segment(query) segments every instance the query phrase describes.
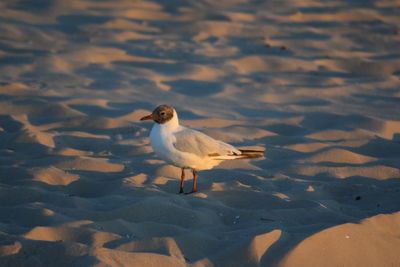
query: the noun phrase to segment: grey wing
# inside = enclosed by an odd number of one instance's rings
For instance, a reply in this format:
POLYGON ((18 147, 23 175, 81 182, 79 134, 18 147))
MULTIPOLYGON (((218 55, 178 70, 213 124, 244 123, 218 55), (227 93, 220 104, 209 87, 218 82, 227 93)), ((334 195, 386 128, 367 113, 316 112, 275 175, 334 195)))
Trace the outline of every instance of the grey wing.
POLYGON ((187 152, 195 154, 200 157, 213 156, 238 155, 242 153, 233 146, 224 142, 217 140, 198 131, 185 128, 180 131, 174 133, 176 140, 174 144, 176 149, 183 152, 187 152))

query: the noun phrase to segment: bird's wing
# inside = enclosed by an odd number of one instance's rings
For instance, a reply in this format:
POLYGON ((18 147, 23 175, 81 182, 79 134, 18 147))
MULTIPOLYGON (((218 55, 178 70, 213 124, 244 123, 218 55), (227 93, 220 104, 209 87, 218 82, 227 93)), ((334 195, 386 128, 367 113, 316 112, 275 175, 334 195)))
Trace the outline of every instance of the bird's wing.
POLYGON ((186 152, 194 154, 200 157, 214 157, 232 155, 239 155, 242 153, 232 145, 216 140, 209 136, 198 131, 183 127, 180 131, 174 133, 175 140, 174 145, 176 149, 182 152, 186 152))

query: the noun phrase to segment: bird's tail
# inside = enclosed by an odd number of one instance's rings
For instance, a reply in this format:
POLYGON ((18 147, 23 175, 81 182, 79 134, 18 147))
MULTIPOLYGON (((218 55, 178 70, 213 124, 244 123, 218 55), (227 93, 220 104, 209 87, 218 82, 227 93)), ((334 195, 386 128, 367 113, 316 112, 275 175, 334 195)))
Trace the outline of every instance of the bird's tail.
POLYGON ((259 150, 239 149, 238 150, 242 153, 235 153, 228 155, 221 156, 218 154, 214 155, 210 154, 209 156, 210 156, 215 160, 226 160, 243 159, 260 158, 264 156, 265 151, 259 150))
POLYGON ((259 158, 263 157, 265 152, 266 151, 259 150, 241 149, 238 150, 241 152, 241 153, 238 158, 239 159, 259 158))

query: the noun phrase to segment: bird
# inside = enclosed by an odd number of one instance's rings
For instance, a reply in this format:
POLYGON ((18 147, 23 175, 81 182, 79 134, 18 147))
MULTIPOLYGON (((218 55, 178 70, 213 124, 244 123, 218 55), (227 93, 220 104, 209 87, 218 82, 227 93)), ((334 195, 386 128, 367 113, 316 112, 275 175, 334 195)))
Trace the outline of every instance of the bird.
POLYGON ((208 170, 218 165, 225 160, 258 158, 263 157, 265 151, 239 149, 229 144, 211 137, 199 131, 180 125, 177 112, 174 108, 168 105, 160 105, 150 114, 141 118, 140 121, 151 120, 155 122, 150 132, 150 143, 155 153, 162 159, 168 163, 177 167, 181 168, 181 177, 179 190, 179 194, 184 193, 185 169, 191 169, 193 176, 192 191, 186 194, 197 192, 197 187, 196 183, 198 170, 208 170))

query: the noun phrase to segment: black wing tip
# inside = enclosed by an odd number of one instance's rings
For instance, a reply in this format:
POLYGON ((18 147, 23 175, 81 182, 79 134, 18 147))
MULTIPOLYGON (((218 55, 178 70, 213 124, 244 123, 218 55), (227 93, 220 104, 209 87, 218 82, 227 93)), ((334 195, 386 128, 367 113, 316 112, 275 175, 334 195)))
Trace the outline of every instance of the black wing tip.
POLYGON ((260 153, 264 154, 265 152, 265 150, 259 150, 243 149, 239 149, 240 152, 245 154, 248 153, 260 153))
POLYGON ((239 150, 242 154, 243 158, 259 158, 264 157, 265 150, 259 150, 243 149, 239 149, 239 150))

